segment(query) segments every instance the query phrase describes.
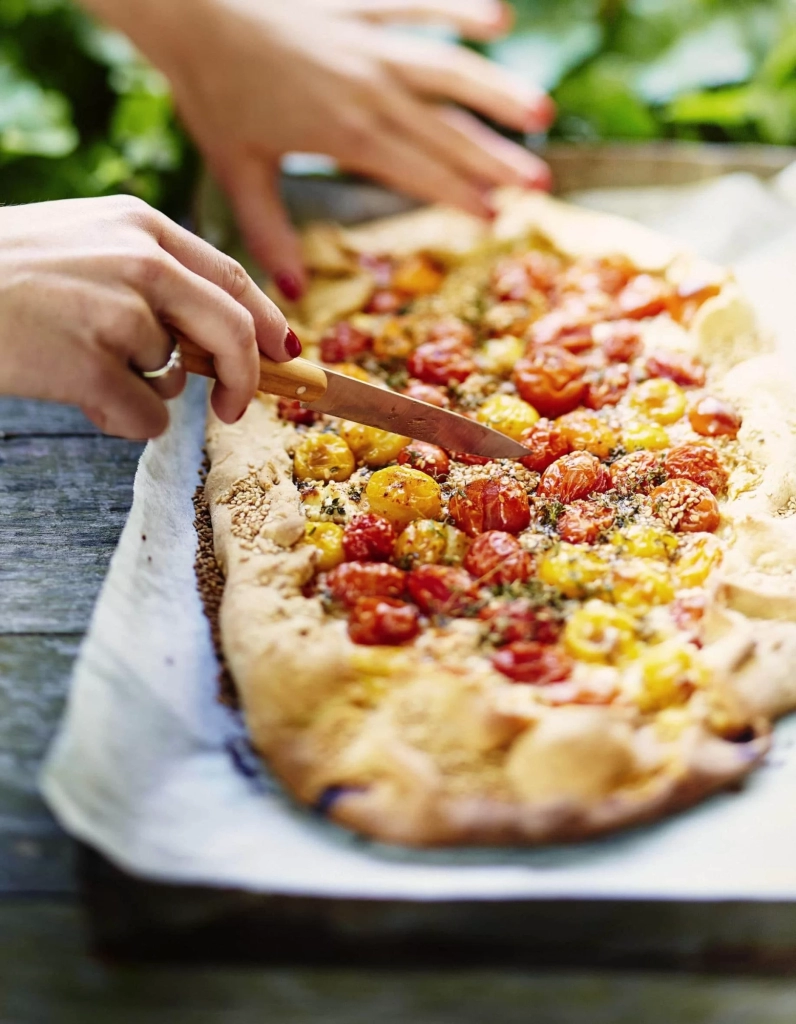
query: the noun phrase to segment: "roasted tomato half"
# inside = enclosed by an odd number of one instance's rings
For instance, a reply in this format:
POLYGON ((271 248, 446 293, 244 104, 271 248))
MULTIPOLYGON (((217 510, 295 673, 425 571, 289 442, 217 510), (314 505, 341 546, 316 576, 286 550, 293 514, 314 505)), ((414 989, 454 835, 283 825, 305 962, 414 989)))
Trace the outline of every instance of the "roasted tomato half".
POLYGON ((449 501, 449 513, 458 527, 470 536, 475 537, 489 530, 497 530, 516 535, 530 525, 530 503, 526 492, 518 481, 508 476, 495 479, 479 479, 467 484, 463 491, 456 491, 449 501))

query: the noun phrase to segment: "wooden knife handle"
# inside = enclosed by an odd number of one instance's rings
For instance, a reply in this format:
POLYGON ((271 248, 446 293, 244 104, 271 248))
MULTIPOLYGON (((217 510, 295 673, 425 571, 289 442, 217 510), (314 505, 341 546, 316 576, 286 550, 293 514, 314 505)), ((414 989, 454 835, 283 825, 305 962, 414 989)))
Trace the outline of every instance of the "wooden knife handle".
MULTIPOLYGON (((327 388, 326 376, 322 368, 302 358, 297 358, 287 363, 276 363, 260 354, 260 376, 258 390, 270 394, 286 398, 309 402, 316 400, 323 396, 327 388)), ((217 378, 213 356, 183 336, 179 337, 183 365, 188 372, 212 378, 217 378)))

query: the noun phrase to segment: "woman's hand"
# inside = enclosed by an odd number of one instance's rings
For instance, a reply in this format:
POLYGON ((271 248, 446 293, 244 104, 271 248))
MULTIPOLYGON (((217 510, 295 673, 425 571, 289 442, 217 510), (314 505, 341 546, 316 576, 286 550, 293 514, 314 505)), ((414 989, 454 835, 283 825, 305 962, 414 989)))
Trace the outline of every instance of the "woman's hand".
POLYGON ((465 106, 519 131, 540 131, 549 125, 553 115, 552 102, 496 65, 466 49, 434 39, 386 31, 378 22, 393 19, 418 22, 446 20, 458 29, 483 38, 503 30, 509 23, 505 5, 484 0, 121 0, 88 0, 88 5, 126 31, 171 80, 180 111, 233 204, 250 249, 290 299, 298 297, 305 283, 298 240, 283 208, 279 192, 279 159, 290 151, 322 153, 334 158, 346 169, 367 174, 422 199, 446 202, 485 217, 491 213, 487 193, 496 185, 548 186, 550 172, 538 158, 495 132, 461 108, 465 106))
POLYGON ((227 423, 238 419, 255 393, 258 376, 258 348, 274 360, 283 361, 297 355, 301 348, 281 314, 237 263, 134 198, 117 197, 108 199, 66 201, 0 209, 0 393, 76 404, 102 431, 129 438, 150 438, 162 433, 169 421, 164 399, 176 396, 185 385, 185 372, 180 370, 147 384, 138 372, 155 370, 165 365, 174 345, 169 330, 181 333, 215 356, 218 379, 211 398, 216 412, 227 423))

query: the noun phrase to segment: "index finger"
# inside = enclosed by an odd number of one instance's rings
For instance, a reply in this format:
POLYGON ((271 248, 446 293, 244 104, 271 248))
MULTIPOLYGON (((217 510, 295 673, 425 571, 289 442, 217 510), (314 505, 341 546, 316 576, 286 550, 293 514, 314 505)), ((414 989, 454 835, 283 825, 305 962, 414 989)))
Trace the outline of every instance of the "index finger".
POLYGON ((299 355, 301 348, 295 335, 289 330, 284 316, 277 306, 268 298, 239 263, 200 238, 165 217, 158 217, 155 237, 159 245, 184 267, 220 288, 247 310, 253 318, 258 349, 276 362, 286 361, 299 355))
POLYGON ((476 40, 489 40, 505 33, 510 29, 512 21, 512 9, 500 0, 327 0, 327 4, 334 10, 360 17, 373 22, 383 22, 398 21, 407 23, 424 24, 444 23, 454 27, 465 37, 476 40))

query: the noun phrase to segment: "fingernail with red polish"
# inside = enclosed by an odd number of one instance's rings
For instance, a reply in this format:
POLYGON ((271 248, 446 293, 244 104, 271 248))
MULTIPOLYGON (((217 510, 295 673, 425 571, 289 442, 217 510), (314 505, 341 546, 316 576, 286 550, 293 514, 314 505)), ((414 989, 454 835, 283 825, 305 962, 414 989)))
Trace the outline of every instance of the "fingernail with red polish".
POLYGON ((292 329, 288 328, 285 337, 285 351, 291 359, 298 357, 302 351, 302 345, 298 337, 292 329))
POLYGON ((292 301, 296 301, 301 298, 303 291, 301 283, 294 275, 288 272, 279 272, 274 275, 274 282, 287 300, 292 301))
POLYGON ((549 128, 555 120, 557 113, 557 109, 555 103, 549 97, 545 95, 536 100, 533 106, 528 112, 525 126, 527 131, 532 132, 536 132, 543 131, 549 128))

